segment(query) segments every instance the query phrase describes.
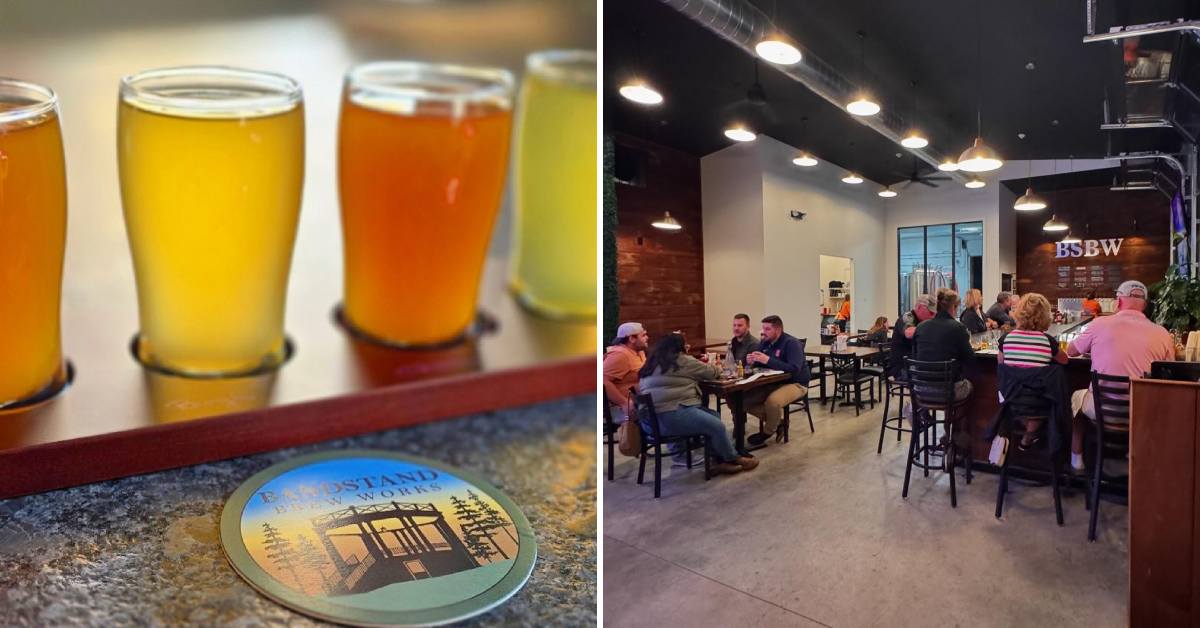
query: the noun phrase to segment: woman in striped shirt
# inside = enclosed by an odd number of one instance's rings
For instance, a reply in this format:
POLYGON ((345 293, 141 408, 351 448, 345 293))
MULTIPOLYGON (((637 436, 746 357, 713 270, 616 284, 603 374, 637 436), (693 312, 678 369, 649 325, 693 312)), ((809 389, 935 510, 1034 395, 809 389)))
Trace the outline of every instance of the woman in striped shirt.
MULTIPOLYGON (((1018 305, 1013 309, 1012 314, 1017 323, 1017 328, 1004 334, 999 341, 998 361, 1011 367, 1028 368, 1038 368, 1047 366, 1054 362, 1065 365, 1069 359, 1066 353, 1061 351, 1057 340, 1045 333, 1051 323, 1051 308, 1049 302, 1043 295, 1036 293, 1028 293, 1020 298, 1018 305)), ((1026 428, 1026 433, 1020 444, 1020 449, 1027 449, 1038 440, 1037 433, 1041 425, 1041 420, 1030 420, 1026 428)))

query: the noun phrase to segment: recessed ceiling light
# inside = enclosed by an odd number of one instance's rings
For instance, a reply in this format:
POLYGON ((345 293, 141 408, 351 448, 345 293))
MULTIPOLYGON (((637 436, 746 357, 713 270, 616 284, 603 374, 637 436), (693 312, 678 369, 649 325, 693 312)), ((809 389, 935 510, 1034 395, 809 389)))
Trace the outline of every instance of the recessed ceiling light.
POLYGON ((869 116, 874 115, 880 112, 881 108, 879 104, 875 102, 867 94, 860 94, 852 101, 845 106, 846 110, 850 113, 857 116, 869 116))
POLYGON ((632 82, 622 85, 619 89, 619 93, 626 99, 639 104, 648 105, 657 105, 662 103, 664 99, 660 92, 641 82, 632 82))
POLYGON ((900 142, 902 146, 912 149, 917 149, 926 147, 929 143, 927 139, 920 134, 920 132, 913 130, 905 137, 900 142))
POLYGON ((878 196, 885 198, 892 198, 897 196, 899 194, 888 186, 878 192, 878 196))
POLYGON ((802 55, 798 48, 777 35, 763 40, 756 45, 755 50, 759 57, 774 64, 781 65, 793 65, 801 61, 802 55))
POLYGON ((958 167, 957 163, 949 159, 947 159, 938 165, 938 170, 946 172, 953 172, 958 170, 958 167))
POLYGON ((724 131, 724 135, 729 139, 740 142, 749 142, 755 140, 757 136, 754 132, 748 130, 743 127, 737 126, 728 128, 724 131))
POLYGON ((816 159, 810 154, 806 152, 803 152, 793 159, 792 163, 798 166, 807 167, 812 167, 818 165, 818 160, 816 159))
POLYGON ((863 182, 863 180, 860 176, 853 172, 851 172, 844 176, 841 180, 845 183, 855 185, 859 184, 863 182))
POLYGON ((981 179, 976 178, 972 178, 965 183, 965 187, 972 189, 977 189, 982 188, 986 186, 986 182, 981 179))

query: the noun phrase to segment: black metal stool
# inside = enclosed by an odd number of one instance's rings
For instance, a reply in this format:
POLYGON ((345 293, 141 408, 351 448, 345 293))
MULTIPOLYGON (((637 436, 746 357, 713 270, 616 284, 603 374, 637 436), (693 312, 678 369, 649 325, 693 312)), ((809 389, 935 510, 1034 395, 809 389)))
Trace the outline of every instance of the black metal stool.
MULTIPOLYGON (((896 431, 897 442, 901 442, 903 433, 911 433, 912 429, 903 427, 904 417, 903 410, 905 398, 910 396, 909 385, 907 378, 902 369, 896 369, 900 372, 899 377, 885 376, 884 383, 884 408, 877 450, 877 454, 881 454, 884 437, 886 430, 896 431), (889 416, 890 408, 890 402, 894 395, 898 400, 896 416, 889 416)), ((885 374, 893 369, 890 353, 889 351, 883 358, 885 374)))
MULTIPOLYGON (((912 468, 916 466, 924 470, 926 477, 932 466, 929 461, 930 455, 941 458, 940 468, 949 474, 952 507, 957 507, 957 498, 954 462, 956 453, 955 436, 955 423, 964 418, 960 414, 966 405, 966 400, 955 402, 954 386, 958 380, 959 370, 956 360, 938 361, 918 361, 907 357, 906 362, 911 389, 912 415, 912 426, 909 450, 907 457, 902 497, 907 498, 912 468), (945 445, 937 441, 937 424, 944 421, 945 427, 945 445), (941 422, 935 416, 940 411, 944 413, 944 418, 941 422)), ((970 449, 968 445, 967 470, 967 482, 970 483, 970 449)))
MULTIPOLYGON (((998 520, 1002 514, 1005 497, 1008 490, 1008 470, 1013 450, 1027 433, 1027 422, 1032 419, 1042 421, 1039 431, 1046 432, 1051 419, 1047 416, 1035 416, 1027 417, 1023 416, 1014 418, 1009 422, 1009 428, 1005 434, 1009 440, 1009 452, 1005 457, 1001 466, 996 504, 995 516, 998 520)), ((1049 438, 1043 433, 1042 442, 1043 446, 1041 450, 1045 453, 1052 470, 1051 479, 1057 524, 1061 527, 1064 523, 1059 480, 1061 473, 1061 462, 1059 454, 1051 448, 1049 438)))
MULTIPOLYGON (((1093 465, 1088 481, 1088 506, 1091 511, 1088 532, 1088 541, 1095 542, 1100 496, 1100 484, 1103 477, 1103 463, 1106 458, 1128 455, 1129 446, 1129 391, 1130 381, 1128 377, 1104 375, 1093 371, 1091 375, 1091 387, 1095 418, 1089 420, 1095 442, 1093 465)), ((1128 476, 1117 478, 1125 483, 1127 491, 1128 476)))

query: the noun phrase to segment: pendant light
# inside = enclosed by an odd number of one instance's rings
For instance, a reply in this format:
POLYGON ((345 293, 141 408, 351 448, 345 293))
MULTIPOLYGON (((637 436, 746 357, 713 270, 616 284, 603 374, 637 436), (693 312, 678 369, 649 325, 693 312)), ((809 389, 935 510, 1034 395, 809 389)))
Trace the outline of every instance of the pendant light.
POLYGON ((1056 215, 1053 215, 1043 226, 1043 231, 1050 232, 1060 232, 1069 230, 1069 226, 1065 223, 1058 221, 1056 215))
POLYGON ((970 189, 977 189, 982 188, 986 186, 986 182, 978 177, 972 177, 966 181, 964 185, 970 189))
POLYGON ((663 217, 653 222, 652 226, 658 229, 668 231, 678 231, 682 229, 682 225, 666 211, 663 217))
MULTIPOLYGON (((803 167, 812 167, 818 165, 818 160, 807 151, 802 151, 792 160, 792 164, 803 167)), ((807 116, 801 116, 801 136, 807 138, 805 131, 808 118, 807 116)))
POLYGON ((663 96, 656 89, 641 81, 634 80, 622 85, 618 90, 621 96, 635 103, 643 105, 652 106, 661 104, 664 100, 663 96))
POLYGON ((849 172, 841 179, 843 183, 854 185, 860 184, 865 180, 854 172, 849 172))
POLYGON ((941 163, 937 166, 938 170, 945 172, 953 172, 958 170, 958 163, 948 158, 941 163))
POLYGON ((984 143, 982 139, 982 118, 981 114, 982 102, 982 24, 980 4, 977 0, 977 59, 975 71, 977 79, 977 135, 972 146, 961 153, 958 160, 958 169, 968 172, 985 172, 998 169, 1004 164, 998 154, 984 143))
POLYGON ((893 198, 899 195, 896 191, 892 190, 890 186, 886 186, 886 187, 878 192, 878 196, 885 198, 893 198))
POLYGON ((869 116, 877 114, 881 109, 880 105, 875 101, 863 85, 865 85, 865 40, 866 34, 863 30, 857 32, 860 43, 860 66, 859 78, 860 88, 854 95, 852 101, 846 104, 846 110, 850 113, 857 116, 869 116))
POLYGON ((772 32, 755 45, 755 51, 759 57, 773 64, 788 66, 798 63, 802 60, 802 55, 798 48, 787 39, 775 26, 777 3, 773 6, 771 22, 772 32))
POLYGON ((745 128, 744 126, 735 124, 725 129, 724 134, 729 139, 740 142, 747 142, 754 141, 757 136, 755 133, 745 128))
POLYGON ((910 115, 913 123, 905 137, 900 142, 902 146, 912 149, 919 149, 928 146, 928 139, 915 127, 916 113, 916 89, 917 83, 914 79, 910 84, 912 88, 912 107, 910 115))
MULTIPOLYGON (((1024 194, 1016 200, 1013 207, 1018 211, 1038 211, 1047 207, 1046 201, 1032 190, 1032 165, 1033 155, 1032 146, 1030 142, 1027 146, 1027 188, 1024 194)), ((1030 62, 1025 65, 1025 70, 1030 71, 1027 90, 1027 101, 1030 111, 1028 116, 1029 124, 1032 125, 1033 118, 1032 113, 1033 92, 1032 85, 1032 72, 1035 68, 1034 62, 1030 62)), ((1020 133, 1019 138, 1025 141, 1028 136, 1024 133, 1020 133)))
POLYGON ((1067 235, 1059 242, 1067 244, 1074 244, 1081 243, 1081 241, 1078 237, 1074 237, 1068 228, 1067 235))

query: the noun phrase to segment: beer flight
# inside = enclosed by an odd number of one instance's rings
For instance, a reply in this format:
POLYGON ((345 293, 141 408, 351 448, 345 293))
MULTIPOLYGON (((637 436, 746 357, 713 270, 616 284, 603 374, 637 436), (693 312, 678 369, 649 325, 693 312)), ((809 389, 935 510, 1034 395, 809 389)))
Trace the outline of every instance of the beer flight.
MULTIPOLYGON (((117 148, 121 196, 138 297, 139 325, 134 354, 146 368, 186 377, 238 377, 279 368, 290 351, 283 327, 287 284, 301 203, 305 139, 303 91, 294 79, 275 73, 213 66, 154 69, 123 77, 119 85, 117 148)), ((349 69, 343 84, 337 154, 344 260, 344 293, 338 319, 356 336, 395 348, 418 348, 458 341, 471 327, 488 244, 501 203, 509 166, 515 80, 510 72, 500 69, 398 61, 365 63, 349 69)), ((595 54, 587 51, 544 51, 527 57, 513 142, 514 223, 509 288, 525 307, 551 317, 592 319, 595 315, 596 129, 595 54)), ((56 95, 50 88, 18 80, 0 79, 0 411, 43 400, 66 384, 59 316, 67 215, 66 177, 56 95)))

